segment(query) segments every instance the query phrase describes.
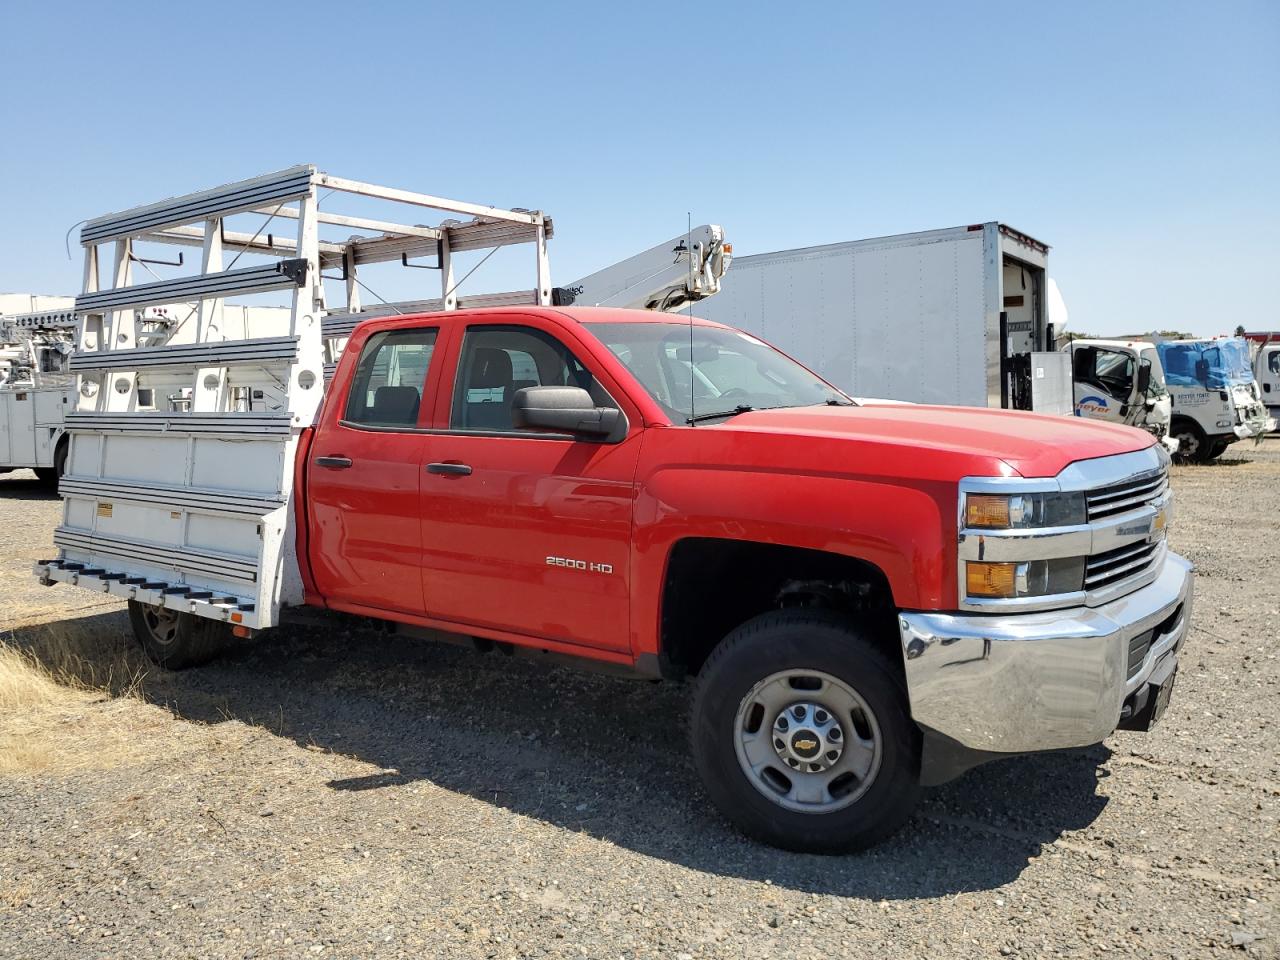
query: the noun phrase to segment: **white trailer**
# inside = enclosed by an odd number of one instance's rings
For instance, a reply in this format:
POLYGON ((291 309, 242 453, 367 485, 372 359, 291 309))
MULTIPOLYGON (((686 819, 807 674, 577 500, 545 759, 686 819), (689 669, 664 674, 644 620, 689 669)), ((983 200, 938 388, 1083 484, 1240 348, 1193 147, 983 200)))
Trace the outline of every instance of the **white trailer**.
POLYGON ((1054 335, 1046 315, 1048 246, 1006 225, 989 223, 738 257, 718 296, 701 306, 700 315, 755 333, 802 361, 851 395, 930 403, 1020 409, 1067 415, 1073 412, 1068 356, 1054 350, 1054 335))

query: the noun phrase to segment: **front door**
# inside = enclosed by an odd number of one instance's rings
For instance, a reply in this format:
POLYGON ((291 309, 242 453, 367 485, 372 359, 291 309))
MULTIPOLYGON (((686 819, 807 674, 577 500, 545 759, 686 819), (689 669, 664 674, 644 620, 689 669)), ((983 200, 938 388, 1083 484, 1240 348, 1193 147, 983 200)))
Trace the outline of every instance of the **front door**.
POLYGON ((361 346, 359 360, 345 401, 325 411, 323 423, 309 452, 308 499, 310 514, 309 556, 318 591, 341 608, 358 607, 421 615, 424 610, 421 569, 422 555, 418 515, 425 435, 422 426, 430 415, 428 399, 439 327, 413 326, 373 333, 361 346))
POLYGON ((1072 346, 1074 404, 1076 416, 1124 423, 1129 414, 1137 366, 1134 353, 1093 346, 1072 346))
POLYGON ((609 389, 552 328, 530 317, 526 322, 498 324, 475 319, 466 327, 458 353, 449 408, 426 441, 421 503, 425 596, 429 615, 453 622, 502 629, 595 648, 629 650, 629 564, 634 478, 641 439, 638 418, 632 415, 628 434, 614 442, 585 441, 514 428, 510 404, 517 389, 539 385, 582 386, 590 392, 598 405, 617 405, 609 389))

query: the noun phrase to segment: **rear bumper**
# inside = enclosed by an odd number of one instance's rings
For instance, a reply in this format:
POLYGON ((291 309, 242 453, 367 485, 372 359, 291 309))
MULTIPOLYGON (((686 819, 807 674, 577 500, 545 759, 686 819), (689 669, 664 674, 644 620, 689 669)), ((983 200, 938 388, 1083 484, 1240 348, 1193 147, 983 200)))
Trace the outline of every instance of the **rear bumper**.
POLYGON ((1154 672, 1168 668, 1167 657, 1176 657, 1188 631, 1193 598, 1192 564, 1174 554, 1168 554, 1161 574, 1152 584, 1097 608, 1081 607, 1040 613, 994 616, 902 612, 898 617, 912 717, 935 741, 953 744, 984 757, 1091 745, 1104 739, 1118 727, 1125 702, 1146 685, 1154 672))

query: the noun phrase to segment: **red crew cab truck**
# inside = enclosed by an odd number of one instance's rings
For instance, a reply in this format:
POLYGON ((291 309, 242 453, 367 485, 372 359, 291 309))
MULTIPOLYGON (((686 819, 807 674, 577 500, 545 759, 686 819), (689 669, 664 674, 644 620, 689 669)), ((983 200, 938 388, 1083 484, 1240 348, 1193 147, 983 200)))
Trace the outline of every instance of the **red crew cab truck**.
MULTIPOLYGON (((714 323, 629 310, 529 306, 370 319, 354 328, 312 427, 302 432, 291 496, 297 563, 307 604, 473 638, 478 644, 573 657, 642 677, 695 679, 690 735, 693 754, 711 800, 745 832, 782 847, 827 852, 866 847, 901 826, 921 785, 940 783, 987 759, 1098 743, 1119 726, 1148 729, 1167 705, 1192 605, 1191 567, 1166 547, 1169 456, 1150 434, 1128 427, 1037 414, 855 401, 754 336, 714 323)), ((156 662, 179 668, 206 659, 226 640, 230 627, 144 593, 156 584, 134 583, 130 603, 137 636, 156 662)), ((45 579, 112 578, 108 556, 42 563, 45 579)))
MULTIPOLYGON (((557 307, 580 292, 552 288, 547 251, 553 221, 537 209, 503 209, 333 176, 308 164, 84 221, 84 292, 76 299, 75 408, 64 416, 69 443, 57 557, 35 564, 43 583, 66 582, 126 599, 136 635, 157 664, 190 667, 305 603, 539 656, 565 657, 645 678, 694 678, 691 747, 711 800, 746 832, 780 846, 828 853, 865 846, 891 833, 909 815, 916 792, 992 757, 1094 744, 1120 726, 1149 729, 1167 706, 1192 609, 1191 565, 1166 549, 1169 456, 1150 434, 1120 425, 1025 413, 856 401, 756 337, 722 325, 638 311, 557 307), (532 249, 533 289, 462 297, 453 255, 516 244, 532 249), (360 271, 425 256, 440 280, 439 300, 360 306, 360 271), (263 327, 228 336, 224 297, 287 291, 292 301, 287 332, 263 327), (134 243, 200 246, 200 274, 133 283, 134 243), (161 331, 138 325, 138 309, 193 303, 161 331), (415 208, 411 224, 366 217, 363 200, 415 208), (346 281, 344 309, 328 306, 324 278, 346 281), (359 213, 336 213, 330 203, 360 196, 359 213), (271 226, 281 216, 297 220, 296 239, 271 226), (421 209, 449 214, 438 226, 423 226, 421 209)), ((728 253, 690 235, 670 252, 700 290, 713 290, 728 253)))

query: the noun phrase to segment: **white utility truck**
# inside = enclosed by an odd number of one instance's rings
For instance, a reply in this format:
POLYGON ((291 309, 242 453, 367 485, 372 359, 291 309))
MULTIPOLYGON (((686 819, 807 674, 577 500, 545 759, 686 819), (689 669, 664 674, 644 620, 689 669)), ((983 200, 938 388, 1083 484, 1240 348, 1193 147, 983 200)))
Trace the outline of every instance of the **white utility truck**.
POLYGON ((718 296, 699 307, 700 315, 756 334, 784 350, 851 395, 938 404, 1009 408, 1070 415, 1074 409, 1068 357, 1055 349, 1053 326, 1048 322, 1047 245, 1002 223, 988 223, 738 257, 718 296))
POLYGON ((26 468, 35 470, 39 478, 48 482, 55 480, 65 454, 63 415, 71 398, 73 378, 67 366, 75 332, 74 298, 21 294, 0 294, 0 474, 26 468))
POLYGON ((1171 400, 1159 355, 1154 342, 1138 340, 1077 339, 1062 348, 1071 353, 1075 411, 1077 416, 1125 424, 1143 429, 1155 436, 1174 454, 1178 450, 1178 440, 1170 436, 1171 400))
POLYGON ((1192 462, 1207 462, 1221 455, 1231 443, 1250 438, 1258 442, 1277 425, 1262 401, 1263 395, 1253 371, 1247 341, 1242 338, 1219 338, 1215 339, 1162 341, 1157 345, 1172 403, 1171 433, 1179 442, 1179 457, 1192 462))

